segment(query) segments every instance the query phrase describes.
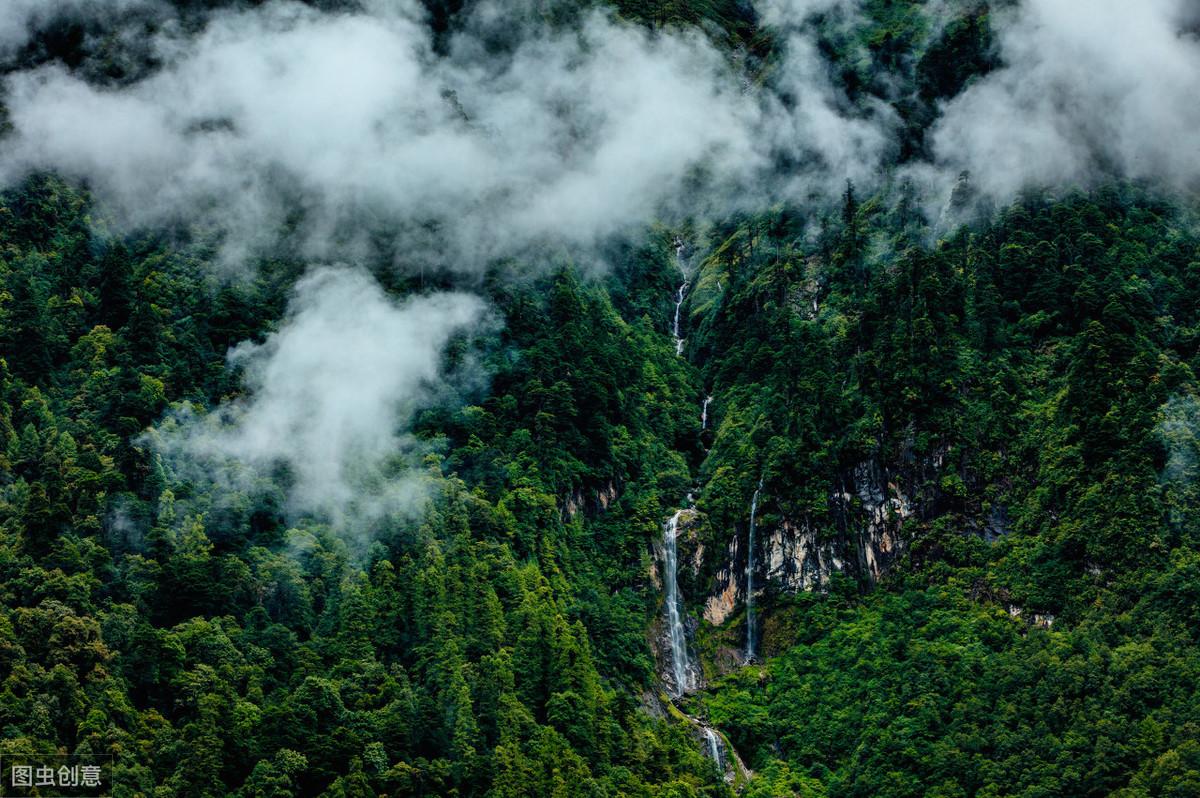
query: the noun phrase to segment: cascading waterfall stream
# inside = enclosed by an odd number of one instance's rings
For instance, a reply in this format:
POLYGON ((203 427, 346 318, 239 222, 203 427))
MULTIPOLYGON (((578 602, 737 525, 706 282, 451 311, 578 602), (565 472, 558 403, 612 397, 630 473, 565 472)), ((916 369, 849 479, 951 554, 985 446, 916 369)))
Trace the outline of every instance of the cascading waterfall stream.
POLYGON ((690 286, 686 279, 677 289, 672 332, 676 347, 676 355, 682 354, 685 341, 680 334, 680 318, 682 305, 685 300, 687 291, 690 286))
MULTIPOLYGON (((669 685, 669 693, 673 699, 677 699, 699 687, 698 671, 691 661, 687 646, 686 630, 683 621, 683 602, 678 585, 678 548, 677 541, 680 521, 686 510, 680 509, 664 525, 663 551, 664 555, 664 571, 663 578, 671 661, 671 677, 674 685, 669 685)), ((678 237, 675 241, 676 260, 684 280, 676 292, 672 331, 676 346, 676 355, 682 355, 684 341, 680 336, 680 322, 681 310, 689 284, 682 259, 685 244, 678 237)), ((687 498, 687 505, 693 504, 690 493, 687 498)))
POLYGON ((685 510, 678 510, 665 525, 664 536, 664 574, 665 598, 671 655, 671 665, 674 682, 674 697, 678 698, 697 687, 697 675, 688 653, 686 635, 680 610, 681 602, 677 578, 677 539, 679 521, 685 510))
POLYGON ((685 245, 682 239, 676 238, 674 243, 675 247, 676 262, 679 268, 683 281, 676 291, 672 330, 672 335, 675 342, 677 355, 682 355, 685 342, 681 335, 680 323, 682 306, 685 300, 690 284, 683 262, 683 256, 685 245))
POLYGON ((709 726, 703 726, 702 731, 705 737, 708 747, 708 752, 711 759, 717 764, 719 768, 724 769, 723 744, 719 734, 709 726))
MULTIPOLYGON (((683 597, 678 584, 678 539, 680 523, 688 509, 678 509, 663 526, 663 580, 670 651, 670 682, 667 692, 672 702, 676 704, 688 693, 699 689, 701 680, 698 664, 693 662, 688 650, 683 597)), ((739 777, 748 778, 751 774, 735 751, 727 746, 721 734, 698 718, 682 713, 693 726, 701 732, 705 745, 705 753, 713 760, 724 775, 726 781, 732 783, 739 777)), ((676 293, 672 329, 677 356, 683 356, 684 340, 681 336, 681 312, 690 284, 683 263, 684 243, 679 239, 675 240, 676 257, 683 280, 676 293)), ((704 400, 701 416, 702 430, 707 429, 709 403, 713 400, 711 395, 704 400)), ((687 497, 687 508, 692 506, 693 498, 690 493, 687 497)))
POLYGON ((764 480, 760 476, 760 481, 753 495, 750 511, 746 571, 746 625, 747 629, 745 659, 746 664, 752 662, 755 655, 755 645, 753 603, 753 573, 757 507, 764 480))

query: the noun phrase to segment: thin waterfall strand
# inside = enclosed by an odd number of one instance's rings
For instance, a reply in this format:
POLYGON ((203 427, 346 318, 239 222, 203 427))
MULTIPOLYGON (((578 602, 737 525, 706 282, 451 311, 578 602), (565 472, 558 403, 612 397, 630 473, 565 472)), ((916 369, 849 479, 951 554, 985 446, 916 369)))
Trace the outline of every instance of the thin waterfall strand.
POLYGON ((745 662, 749 663, 754 659, 755 645, 753 606, 753 577, 756 522, 757 507, 764 480, 760 476, 760 481, 753 495, 750 512, 748 542, 746 574, 746 618, 747 634, 746 641, 745 662))
POLYGON ((683 351, 684 341, 680 334, 680 325, 681 307, 686 297, 686 293, 690 285, 686 280, 679 287, 676 294, 676 300, 672 332, 676 347, 676 354, 681 355, 683 351))
POLYGON ((666 592, 665 598, 671 655, 671 664, 675 697, 680 696, 696 688, 695 671, 690 661, 687 647, 686 634, 680 610, 681 600, 677 578, 677 539, 679 522, 684 510, 678 510, 665 525, 664 534, 664 581, 666 592))
POLYGON ((723 758, 721 753, 723 746, 719 736, 713 728, 707 726, 703 726, 702 731, 706 739, 710 758, 724 771, 724 765, 723 758))
MULTIPOLYGON (((671 674, 673 681, 672 699, 677 700, 687 693, 696 689, 699 683, 698 672, 691 662, 687 647, 686 632, 682 618, 682 598, 678 585, 678 552, 677 541, 680 520, 685 510, 677 510, 664 526, 664 575, 665 599, 671 656, 671 674)), ((676 292, 672 331, 678 356, 683 354, 684 341, 680 334, 681 309, 689 287, 682 261, 684 246, 680 239, 676 239, 676 257, 685 279, 676 292)), ((706 754, 725 772, 724 744, 719 735, 711 728, 691 716, 686 716, 693 725, 700 728, 706 743, 706 754)), ((702 408, 702 429, 707 427, 707 409, 712 397, 707 397, 702 408)), ((687 497, 688 507, 695 502, 690 492, 687 497)), ((735 751, 734 759, 741 765, 735 751)), ((726 772, 726 781, 731 777, 726 772)))
POLYGON ((684 344, 684 340, 681 336, 680 321, 682 305, 686 297, 690 284, 687 278, 687 273, 684 263, 685 244, 681 238, 676 238, 674 242, 676 263, 684 280, 677 290, 675 298, 675 305, 672 329, 672 334, 675 342, 677 355, 682 355, 684 344))

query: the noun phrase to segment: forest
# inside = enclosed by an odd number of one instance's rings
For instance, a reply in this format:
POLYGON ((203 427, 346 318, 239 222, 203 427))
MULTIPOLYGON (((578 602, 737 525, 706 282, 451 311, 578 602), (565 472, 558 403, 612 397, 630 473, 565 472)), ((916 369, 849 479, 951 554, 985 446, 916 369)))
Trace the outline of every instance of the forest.
POLYGON ((12 789, 10 763, 104 762, 105 796, 167 798, 341 796, 768 798, 1181 798, 1200 795, 1200 163, 1196 147, 1200 17, 1187 3, 1025 0, 712 0, 514 1, 16 0, 0 25, 0 775, 3 795, 96 795, 85 790, 12 789))

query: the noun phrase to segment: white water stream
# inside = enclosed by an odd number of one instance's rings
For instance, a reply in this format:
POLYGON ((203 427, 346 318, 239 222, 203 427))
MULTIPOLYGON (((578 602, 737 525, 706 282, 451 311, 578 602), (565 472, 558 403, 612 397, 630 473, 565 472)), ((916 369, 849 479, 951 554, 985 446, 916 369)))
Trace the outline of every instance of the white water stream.
POLYGON ((764 480, 760 477, 759 485, 753 494, 750 511, 746 571, 746 625, 747 629, 745 659, 746 664, 752 662, 755 656, 756 645, 753 609, 753 580, 755 540, 757 507, 764 480))
POLYGON ((678 288, 676 294, 676 300, 674 312, 672 333, 676 346, 676 354, 681 356, 685 342, 680 333, 680 318, 682 305, 686 298, 686 293, 689 287, 689 283, 685 280, 678 288))
POLYGON ((698 676, 687 649, 686 631, 682 621, 681 607, 682 601, 677 582, 678 558, 677 539, 679 521, 685 510, 679 510, 667 522, 664 529, 664 575, 665 599, 671 656, 671 667, 674 684, 673 697, 678 698, 698 687, 698 676))
MULTIPOLYGON (((700 669, 692 660, 688 650, 683 597, 678 586, 678 545, 679 525, 686 511, 681 509, 676 511, 664 525, 663 548, 663 580, 670 651, 670 682, 667 687, 673 703, 700 687, 700 669)), ((734 750, 726 748, 723 737, 714 729, 702 721, 685 713, 689 722, 701 731, 705 744, 705 752, 717 765, 728 783, 734 781, 739 773, 743 779, 751 775, 734 750)), ((690 285, 682 261, 684 246, 681 240, 676 240, 676 257, 684 280, 676 291, 672 330, 677 355, 683 356, 684 340, 681 335, 681 311, 690 285)), ((702 431, 708 427, 708 409, 713 397, 707 396, 703 403, 701 417, 702 431)), ((689 494, 687 503, 690 507, 694 500, 689 494)), ((751 522, 753 529, 753 511, 751 522)))

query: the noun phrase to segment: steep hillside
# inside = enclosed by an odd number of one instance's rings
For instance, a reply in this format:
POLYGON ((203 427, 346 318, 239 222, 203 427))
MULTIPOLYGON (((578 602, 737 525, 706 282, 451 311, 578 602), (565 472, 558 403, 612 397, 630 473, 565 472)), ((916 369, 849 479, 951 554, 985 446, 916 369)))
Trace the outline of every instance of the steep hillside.
POLYGON ((1200 795, 1200 159, 1191 144, 1200 125, 1200 15, 1185 1, 977 0, 537 0, 113 0, 11 0, 0 21, 0 779, 19 790, 12 767, 100 763, 111 796, 478 796, 1152 798, 1200 795))

